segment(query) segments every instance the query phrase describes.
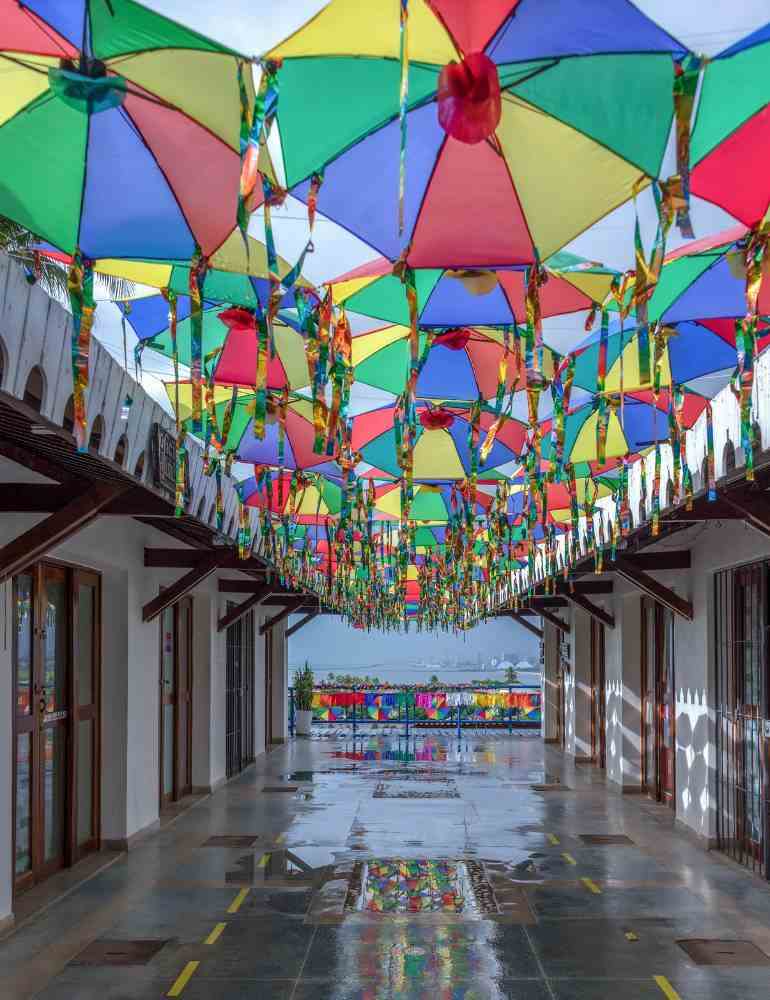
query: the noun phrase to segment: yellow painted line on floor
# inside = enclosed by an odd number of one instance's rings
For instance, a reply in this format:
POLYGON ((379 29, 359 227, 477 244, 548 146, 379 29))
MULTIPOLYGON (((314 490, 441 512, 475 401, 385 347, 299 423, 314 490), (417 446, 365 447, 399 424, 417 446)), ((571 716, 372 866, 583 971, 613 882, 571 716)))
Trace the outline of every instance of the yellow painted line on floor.
POLYGON ((262 868, 266 867, 271 856, 269 852, 264 854, 263 854, 258 863, 257 867, 262 868))
POLYGON ((668 1000, 681 1000, 680 996, 670 983, 668 979, 665 976, 657 975, 653 979, 668 1000))
POLYGON ((209 935, 205 940, 205 945, 214 945, 219 938, 226 927, 226 923, 217 923, 209 935))
POLYGON ((583 876, 580 880, 589 891, 594 894, 601 894, 601 890, 595 882, 591 879, 583 876))
POLYGON ((552 833, 548 833, 547 838, 552 845, 557 845, 560 843, 559 839, 556 835, 552 833))
POLYGON ((168 997, 172 998, 180 996, 191 978, 200 964, 198 961, 189 961, 167 994, 168 997))
POLYGON ((562 856, 567 863, 574 866, 578 864, 571 854, 567 852, 562 852, 562 856))
POLYGON ((639 940, 638 936, 635 932, 631 931, 626 931, 624 937, 630 942, 635 942, 639 940))
POLYGON ((228 908, 226 913, 233 914, 237 913, 249 892, 249 888, 243 888, 238 893, 228 908))

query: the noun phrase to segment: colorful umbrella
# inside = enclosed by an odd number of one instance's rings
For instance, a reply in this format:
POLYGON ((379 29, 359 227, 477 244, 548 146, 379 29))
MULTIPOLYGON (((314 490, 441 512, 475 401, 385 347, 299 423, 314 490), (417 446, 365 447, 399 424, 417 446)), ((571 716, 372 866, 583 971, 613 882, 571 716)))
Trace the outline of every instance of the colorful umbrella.
POLYGON ((259 478, 251 477, 241 482, 238 487, 239 496, 247 506, 269 511, 278 516, 288 516, 295 525, 314 525, 339 515, 342 505, 342 489, 339 483, 319 474, 303 473, 299 475, 272 470, 259 478))
MULTIPOLYGON (((468 441, 471 431, 468 408, 451 409, 442 407, 439 412, 432 407, 419 405, 417 411, 419 429, 413 455, 413 476, 415 481, 460 480, 472 475, 475 464, 482 477, 494 474, 488 471, 518 457, 526 434, 525 425, 511 419, 498 434, 483 466, 474 455, 474 448, 468 441)), ((379 471, 372 474, 401 477, 397 454, 398 430, 396 426, 397 413, 394 407, 385 407, 353 417, 351 441, 353 449, 361 454, 364 461, 379 471)), ((483 420, 478 441, 484 442, 483 420)), ((491 423, 495 416, 489 412, 486 419, 491 423)))
MULTIPOLYGON (((424 399, 457 400, 494 399, 500 384, 500 366, 506 356, 503 332, 492 329, 472 329, 466 327, 435 336, 416 381, 416 397, 424 399)), ((352 355, 356 381, 397 394, 403 391, 410 364, 409 330, 398 325, 360 335, 352 340, 352 355)), ((526 384, 524 351, 521 347, 518 358, 513 350, 509 350, 504 383, 506 394, 516 387, 522 391, 526 384)), ((558 360, 550 349, 544 349, 542 373, 548 379, 553 377, 558 360)), ((423 332, 420 336, 419 353, 423 354, 427 345, 427 335, 423 332)))
POLYGON ((696 121, 693 131, 691 155, 692 159, 691 190, 699 196, 720 206, 751 228, 761 222, 770 207, 770 180, 765 164, 770 153, 770 91, 766 69, 770 53, 770 25, 766 25, 709 61, 705 67, 696 121))
MULTIPOLYGON (((209 359, 207 367, 217 385, 235 385, 254 388, 256 377, 258 343, 252 316, 245 313, 243 325, 234 325, 228 318, 234 311, 223 309, 222 304, 203 302, 201 356, 209 359)), ((307 383, 308 377, 302 335, 281 321, 275 321, 273 328, 274 354, 267 360, 266 389, 297 388, 307 383)), ((174 356, 174 346, 168 318, 168 304, 164 296, 158 295, 121 303, 121 307, 136 333, 142 347, 149 347, 170 358, 174 356)), ((189 296, 180 295, 177 300, 177 330, 176 335, 178 362, 189 367, 192 362, 191 302, 189 296)))
MULTIPOLYGON (((447 270, 426 268, 415 271, 419 325, 425 327, 488 326, 524 322, 526 315, 526 276, 522 270, 487 270, 471 269, 447 270)), ((393 264, 379 258, 337 278, 331 284, 335 301, 344 304, 349 311, 384 321, 406 325, 410 320, 402 282, 393 272, 393 264)), ((556 255, 555 260, 574 269, 562 275, 546 269, 547 279, 539 292, 541 314, 543 318, 590 309, 595 302, 602 302, 608 295, 614 272, 586 262, 578 271, 578 258, 568 255, 556 255)))
POLYGON ((68 253, 80 249, 88 258, 121 257, 166 260, 190 260, 198 243, 205 254, 215 251, 227 238, 235 223, 240 176, 240 110, 236 53, 130 0, 60 2, 3 0, 0 15, 0 67, 3 96, 0 106, 0 156, 5 164, 0 192, 0 212, 68 253))
POLYGON ((488 267, 527 263, 546 257, 631 196, 633 186, 659 173, 672 118, 673 56, 682 57, 686 49, 626 0, 591 0, 590 5, 550 0, 547 9, 531 0, 478 4, 470 14, 461 4, 421 1, 408 6, 397 2, 335 0, 272 53, 283 60, 278 116, 287 182, 299 198, 315 197, 317 185, 310 176, 324 171, 317 208, 393 260, 407 248, 411 266, 488 267), (404 155, 406 166, 403 214, 397 211, 404 155))

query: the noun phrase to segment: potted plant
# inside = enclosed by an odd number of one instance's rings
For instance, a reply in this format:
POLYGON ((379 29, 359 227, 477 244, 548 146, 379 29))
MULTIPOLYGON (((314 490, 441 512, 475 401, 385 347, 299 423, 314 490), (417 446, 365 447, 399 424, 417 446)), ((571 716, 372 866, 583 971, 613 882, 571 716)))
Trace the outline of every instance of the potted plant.
POLYGON ((294 684, 295 714, 295 731, 298 736, 309 736, 311 731, 312 717, 312 703, 314 687, 314 674, 306 660, 304 667, 296 674, 294 684))

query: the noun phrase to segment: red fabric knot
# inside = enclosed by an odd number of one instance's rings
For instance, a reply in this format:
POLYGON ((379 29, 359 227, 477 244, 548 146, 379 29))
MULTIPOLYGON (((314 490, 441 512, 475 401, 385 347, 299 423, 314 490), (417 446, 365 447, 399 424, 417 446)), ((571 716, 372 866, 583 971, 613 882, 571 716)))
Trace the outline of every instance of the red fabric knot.
POLYGON ((421 412, 419 417, 421 425, 428 430, 447 429, 452 426, 455 418, 452 412, 442 407, 438 407, 433 409, 426 409, 421 412))
POLYGON ((254 313, 247 309, 234 306, 224 310, 218 314, 219 319, 228 327, 230 331, 251 331, 255 330, 255 317, 254 313))
POLYGON ((448 330, 436 336, 434 340, 434 346, 442 346, 455 351, 463 350, 467 345, 471 337, 471 330, 466 328, 455 328, 457 329, 448 330))
POLYGON ((464 143, 475 144, 487 139, 498 126, 501 116, 501 95, 497 66, 482 52, 471 52, 460 63, 450 62, 441 70, 438 88, 438 114, 439 122, 448 135, 464 143))

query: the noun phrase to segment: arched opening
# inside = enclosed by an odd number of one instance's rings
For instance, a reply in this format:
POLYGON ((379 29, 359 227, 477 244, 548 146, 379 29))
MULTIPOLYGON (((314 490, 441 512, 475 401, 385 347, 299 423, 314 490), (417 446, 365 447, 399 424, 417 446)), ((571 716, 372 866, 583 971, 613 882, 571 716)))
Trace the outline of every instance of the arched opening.
POLYGON ((216 511, 216 502, 213 502, 209 511, 208 522, 213 525, 215 523, 216 511))
POLYGON ((43 372, 38 366, 34 366, 30 371, 25 388, 23 398, 24 403, 39 413, 42 412, 45 394, 45 378, 43 372))
POLYGON ((198 520, 203 520, 204 509, 205 503, 205 496, 202 496, 198 504, 196 516, 198 520))
POLYGON ((134 468, 134 476, 141 480, 143 477, 144 472, 145 454, 143 450, 139 455, 134 468))
POLYGON ((126 435, 121 435, 121 436, 116 446, 114 457, 114 461, 121 466, 124 466, 127 453, 128 443, 126 435))
POLYGON ((672 507, 675 501, 675 497, 673 480, 669 479, 666 488, 666 495, 665 507, 672 507))
POLYGON ((70 395, 65 406, 62 422, 63 428, 69 433, 74 433, 74 396, 70 395))
POLYGON ((93 423, 88 443, 88 449, 98 452, 101 445, 104 432, 104 421, 101 415, 97 415, 93 423))
POLYGON ((734 444, 728 439, 725 445, 723 453, 723 463, 722 474, 724 477, 736 469, 736 457, 734 444))
POLYGON ((227 528, 225 533, 229 536, 233 536, 232 535, 234 531, 235 521, 235 516, 233 515, 230 519, 228 523, 227 528))
MULTIPOLYGON (((753 446, 752 452, 755 463, 756 460, 763 450, 762 443, 761 427, 757 421, 755 421, 752 426, 753 446)), ((0 384, 1 382, 1 375, 0 377, 0 384)))
POLYGON ((637 526, 641 526, 646 519, 646 509, 645 504, 643 500, 641 500, 639 505, 638 514, 637 526))
POLYGON ((708 461, 707 457, 704 457, 700 469, 700 479, 699 488, 705 491, 708 487, 708 461))
POLYGON ((7 369, 7 355, 5 345, 1 338, 0 341, 0 389, 3 386, 4 382, 5 373, 7 369))

